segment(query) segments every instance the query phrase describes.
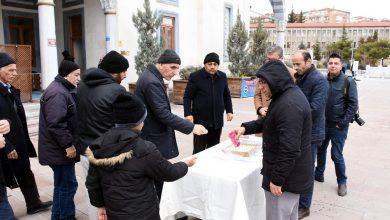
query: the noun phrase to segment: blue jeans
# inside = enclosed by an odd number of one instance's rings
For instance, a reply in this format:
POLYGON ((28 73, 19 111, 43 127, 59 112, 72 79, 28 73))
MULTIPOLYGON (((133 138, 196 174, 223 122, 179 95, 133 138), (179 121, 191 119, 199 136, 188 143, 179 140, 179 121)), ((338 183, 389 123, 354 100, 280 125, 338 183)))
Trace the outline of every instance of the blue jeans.
POLYGON ((75 164, 71 165, 62 165, 50 166, 53 170, 54 174, 54 185, 53 200, 52 213, 51 220, 63 220, 74 219, 75 215, 75 209, 74 198, 78 185, 75 174, 75 164))
POLYGON ((325 169, 326 161, 327 148, 330 141, 332 145, 331 150, 331 157, 334 163, 337 179, 338 184, 346 184, 347 179, 345 161, 343 155, 343 150, 345 142, 348 132, 348 127, 342 128, 343 129, 335 128, 330 128, 326 127, 326 136, 324 142, 318 150, 317 157, 317 166, 314 174, 318 177, 323 177, 325 169))
MULTIPOLYGON (((312 200, 313 193, 314 187, 314 178, 313 180, 310 191, 309 192, 304 194, 300 194, 299 204, 299 208, 310 208, 312 200)), ((321 146, 322 142, 323 141, 316 141, 311 143, 311 150, 313 161, 313 169, 314 171, 315 163, 317 155, 318 148, 321 146)))
POLYGON ((0 219, 3 220, 14 220, 14 214, 12 208, 8 202, 7 191, 6 187, 4 185, 0 185, 0 219))

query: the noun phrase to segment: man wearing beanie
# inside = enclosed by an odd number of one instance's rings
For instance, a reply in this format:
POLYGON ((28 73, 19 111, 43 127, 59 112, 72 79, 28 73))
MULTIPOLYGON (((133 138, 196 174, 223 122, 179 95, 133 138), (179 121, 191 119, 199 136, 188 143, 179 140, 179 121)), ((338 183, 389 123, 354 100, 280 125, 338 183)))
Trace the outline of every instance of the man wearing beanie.
MULTIPOLYGON (((172 113, 169 100, 166 91, 163 79, 170 80, 179 72, 181 61, 179 56, 172 50, 165 50, 159 58, 156 65, 150 64, 137 81, 135 94, 145 103, 148 113, 148 115, 145 120, 145 125, 142 131, 142 137, 146 140, 153 142, 164 158, 169 159, 178 156, 178 149, 174 131, 177 130, 183 133, 188 134, 193 133, 199 135, 206 134, 207 130, 202 125, 194 124, 172 113)), ((163 182, 156 181, 155 184, 158 196, 161 196, 163 182)))
MULTIPOLYGON (((98 68, 89 68, 84 75, 83 73, 82 79, 77 89, 77 96, 78 104, 77 108, 78 120, 78 149, 81 155, 80 161, 83 168, 83 173, 86 177, 89 165, 88 159, 84 155, 85 149, 96 139, 114 126, 112 107, 113 109, 113 102, 120 93, 126 91, 124 87, 120 85, 121 81, 126 77, 126 73, 129 66, 127 59, 116 51, 111 51, 103 57, 98 66, 98 68)), ((88 212, 89 218, 95 220, 97 217, 95 208, 89 204, 88 207, 88 212)))
POLYGON ((228 86, 226 74, 218 70, 220 62, 218 54, 214 53, 208 53, 204 60, 204 67, 200 70, 190 74, 189 80, 183 97, 184 115, 190 122, 198 123, 204 126, 208 130, 207 134, 201 136, 194 134, 194 145, 193 154, 197 153, 220 143, 220 138, 224 122, 223 115, 226 109, 226 120, 230 122, 233 118, 233 112, 231 96, 228 86))
POLYGON ((91 144, 87 151, 88 158, 91 165, 88 174, 86 184, 91 204, 98 207, 99 219, 114 219, 155 220, 160 219, 159 212, 159 204, 155 187, 154 186, 154 181, 174 181, 186 175, 188 168, 194 164, 196 159, 195 157, 191 157, 182 162, 171 163, 163 157, 154 144, 141 138, 141 130, 148 113, 143 103, 134 95, 125 91, 117 97, 113 105, 113 118, 116 125, 91 144))
POLYGON ((38 148, 39 160, 40 164, 50 166, 54 174, 54 182, 53 203, 51 220, 68 219, 75 219, 75 211, 74 196, 78 186, 75 173, 75 163, 79 161, 79 155, 76 150, 75 135, 77 124, 77 117, 75 94, 76 87, 80 80, 80 67, 75 63, 68 60, 64 56, 64 60, 59 64, 58 74, 42 95, 40 102, 39 135, 38 148))
POLYGON ((25 112, 20 99, 20 91, 11 85, 12 81, 18 76, 16 62, 7 53, 0 53, 0 119, 7 119, 10 123, 10 132, 4 135, 6 141, 6 145, 4 149, 0 151, 0 160, 7 186, 11 188, 15 188, 19 186, 25 199, 28 214, 33 214, 45 210, 51 206, 52 202, 41 202, 34 175, 31 169, 29 157, 36 157, 37 155, 34 147, 29 137, 25 112))

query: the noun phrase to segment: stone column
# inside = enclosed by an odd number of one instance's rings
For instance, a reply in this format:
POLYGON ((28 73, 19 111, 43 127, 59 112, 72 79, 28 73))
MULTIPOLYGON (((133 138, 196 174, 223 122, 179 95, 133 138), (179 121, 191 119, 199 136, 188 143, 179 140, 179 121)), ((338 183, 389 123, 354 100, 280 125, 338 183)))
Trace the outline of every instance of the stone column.
POLYGON ((117 48, 118 36, 117 25, 118 27, 117 20, 117 14, 116 16, 117 10, 117 1, 115 0, 100 0, 104 11, 106 23, 106 34, 105 38, 106 42, 106 51, 108 52, 112 50, 116 50, 117 48))
POLYGON ((55 23, 54 6, 54 0, 38 0, 37 2, 39 17, 39 32, 40 46, 41 68, 41 87, 43 90, 47 88, 51 81, 53 81, 58 72, 57 50, 56 43, 55 23))
POLYGON ((270 2, 272 6, 274 14, 276 28, 277 36, 277 45, 283 48, 284 48, 285 40, 286 17, 284 0, 270 0, 270 2))

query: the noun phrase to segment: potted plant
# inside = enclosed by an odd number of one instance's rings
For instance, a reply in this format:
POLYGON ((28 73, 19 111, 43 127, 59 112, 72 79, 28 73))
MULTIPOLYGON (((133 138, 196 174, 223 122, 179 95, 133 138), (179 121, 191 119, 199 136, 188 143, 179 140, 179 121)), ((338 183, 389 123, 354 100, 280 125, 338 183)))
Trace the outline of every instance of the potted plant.
POLYGON ((190 74, 202 68, 199 66, 188 66, 183 68, 182 68, 179 73, 180 79, 173 80, 173 101, 175 104, 179 104, 182 105, 183 103, 183 98, 184 94, 188 81, 190 74))
POLYGON ((245 72, 245 68, 249 67, 250 60, 248 54, 248 49, 247 47, 249 39, 248 32, 245 27, 245 25, 241 18, 239 12, 237 16, 236 22, 229 34, 228 39, 227 47, 227 51, 230 63, 228 67, 231 74, 228 78, 228 84, 230 92, 232 97, 241 97, 242 77, 245 72))
MULTIPOLYGON (((145 69, 147 68, 148 64, 155 63, 157 60, 162 50, 162 48, 158 41, 158 37, 157 32, 161 24, 161 16, 158 16, 156 12, 153 13, 151 9, 149 0, 144 0, 144 11, 139 10, 139 8, 132 18, 134 25, 139 33, 138 40, 138 47, 139 49, 135 57, 135 67, 137 75, 140 76, 145 69)), ((134 82, 129 83, 129 91, 134 93, 136 85, 135 81, 134 82)))

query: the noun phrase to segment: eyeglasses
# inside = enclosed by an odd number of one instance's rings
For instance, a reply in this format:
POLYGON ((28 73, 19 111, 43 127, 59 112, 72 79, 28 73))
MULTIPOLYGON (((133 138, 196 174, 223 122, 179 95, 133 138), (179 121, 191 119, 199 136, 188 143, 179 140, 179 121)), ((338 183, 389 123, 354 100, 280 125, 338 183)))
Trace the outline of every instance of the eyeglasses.
POLYGON ((263 79, 259 79, 258 83, 259 81, 259 84, 267 84, 267 82, 263 79))

